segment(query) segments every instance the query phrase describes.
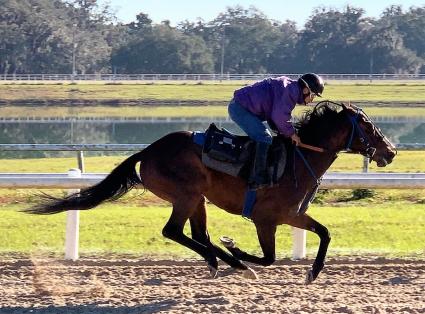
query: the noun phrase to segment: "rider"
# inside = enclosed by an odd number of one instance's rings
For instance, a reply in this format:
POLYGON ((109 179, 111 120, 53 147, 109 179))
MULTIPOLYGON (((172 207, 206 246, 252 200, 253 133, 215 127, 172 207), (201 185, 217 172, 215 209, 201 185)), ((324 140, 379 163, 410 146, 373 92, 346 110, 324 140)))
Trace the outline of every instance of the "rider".
POLYGON ((297 146, 301 141, 295 130, 291 122, 291 113, 297 103, 306 105, 312 102, 315 96, 321 96, 324 89, 324 81, 320 76, 314 73, 307 73, 295 80, 293 80, 285 76, 273 78, 268 78, 237 90, 234 93, 234 97, 227 108, 231 119, 252 139, 256 142, 256 150, 253 174, 249 180, 250 189, 259 189, 265 187, 269 182, 266 167, 267 153, 272 141, 272 135, 268 128, 262 122, 267 121, 270 127, 277 130, 281 135, 291 139, 297 146))

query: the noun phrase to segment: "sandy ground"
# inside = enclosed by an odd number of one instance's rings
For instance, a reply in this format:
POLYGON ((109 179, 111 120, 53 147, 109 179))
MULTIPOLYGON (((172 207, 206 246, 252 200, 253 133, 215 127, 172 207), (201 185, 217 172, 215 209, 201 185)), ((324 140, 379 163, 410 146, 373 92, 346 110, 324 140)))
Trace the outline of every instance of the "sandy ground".
POLYGON ((51 259, 0 258, 0 313, 157 313, 161 312, 170 313, 425 313, 425 260, 392 260, 380 258, 356 259, 330 259, 318 279, 311 285, 304 285, 305 274, 312 261, 278 261, 276 265, 267 268, 254 267, 260 279, 245 279, 238 273, 232 272, 226 265, 220 265, 219 277, 212 279, 204 263, 200 261, 155 261, 128 259, 85 258, 75 262, 67 262, 51 259))

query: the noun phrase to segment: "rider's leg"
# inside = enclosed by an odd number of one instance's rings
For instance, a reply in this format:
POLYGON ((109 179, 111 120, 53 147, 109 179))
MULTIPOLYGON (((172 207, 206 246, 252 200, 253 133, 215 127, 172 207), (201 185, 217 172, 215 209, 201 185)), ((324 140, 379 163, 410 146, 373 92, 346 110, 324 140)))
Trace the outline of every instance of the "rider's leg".
POLYGON ((254 163, 254 170, 249 180, 251 190, 252 189, 257 189, 263 187, 269 183, 268 175, 266 169, 267 153, 272 141, 272 136, 269 130, 263 123, 260 118, 243 107, 236 101, 232 100, 228 107, 229 115, 234 122, 252 139, 256 141, 256 151, 254 163))
POLYGON ((267 163, 267 154, 270 146, 268 143, 258 142, 256 144, 256 150, 253 171, 249 180, 250 189, 259 189, 266 186, 270 183, 270 179, 266 169, 267 163))

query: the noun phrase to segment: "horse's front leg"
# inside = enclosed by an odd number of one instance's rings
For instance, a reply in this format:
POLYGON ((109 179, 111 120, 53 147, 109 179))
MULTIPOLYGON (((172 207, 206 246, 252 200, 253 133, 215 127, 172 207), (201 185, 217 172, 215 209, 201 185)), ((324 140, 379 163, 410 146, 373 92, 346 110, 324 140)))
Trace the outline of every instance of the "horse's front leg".
POLYGON ((264 266, 268 266, 274 263, 275 259, 275 240, 276 226, 270 225, 264 225, 256 224, 256 228, 259 241, 261 247, 263 252, 263 257, 258 257, 250 254, 236 247, 236 243, 231 239, 227 237, 223 237, 220 239, 223 245, 238 259, 252 263, 264 266))
MULTIPOLYGON (((203 197, 199 203, 196 210, 190 218, 191 234, 193 239, 198 242, 206 246, 209 250, 211 255, 218 257, 233 268, 241 270, 247 273, 248 278, 249 277, 249 273, 253 271, 233 256, 211 242, 210 237, 207 230, 207 220, 205 198, 203 197)), ((214 264, 208 263, 208 267, 210 271, 212 277, 215 278, 217 274, 218 270, 215 266, 218 264, 215 262, 214 264)), ((254 275, 250 276, 254 278, 254 275)))
POLYGON ((299 216, 291 217, 291 220, 287 223, 290 225, 302 229, 316 233, 320 238, 320 243, 317 255, 313 264, 312 269, 308 271, 306 279, 306 284, 312 283, 318 276, 321 271, 324 267, 324 262, 329 244, 331 239, 328 229, 309 216, 305 214, 299 216))

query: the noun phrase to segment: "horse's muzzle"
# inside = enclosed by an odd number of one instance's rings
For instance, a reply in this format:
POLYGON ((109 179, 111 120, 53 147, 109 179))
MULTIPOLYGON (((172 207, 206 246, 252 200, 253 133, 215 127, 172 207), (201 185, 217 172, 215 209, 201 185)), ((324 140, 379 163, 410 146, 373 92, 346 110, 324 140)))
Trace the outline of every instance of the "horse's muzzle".
POLYGON ((377 160, 376 161, 378 167, 384 167, 391 163, 393 160, 395 156, 395 152, 391 151, 389 151, 389 152, 377 160))

